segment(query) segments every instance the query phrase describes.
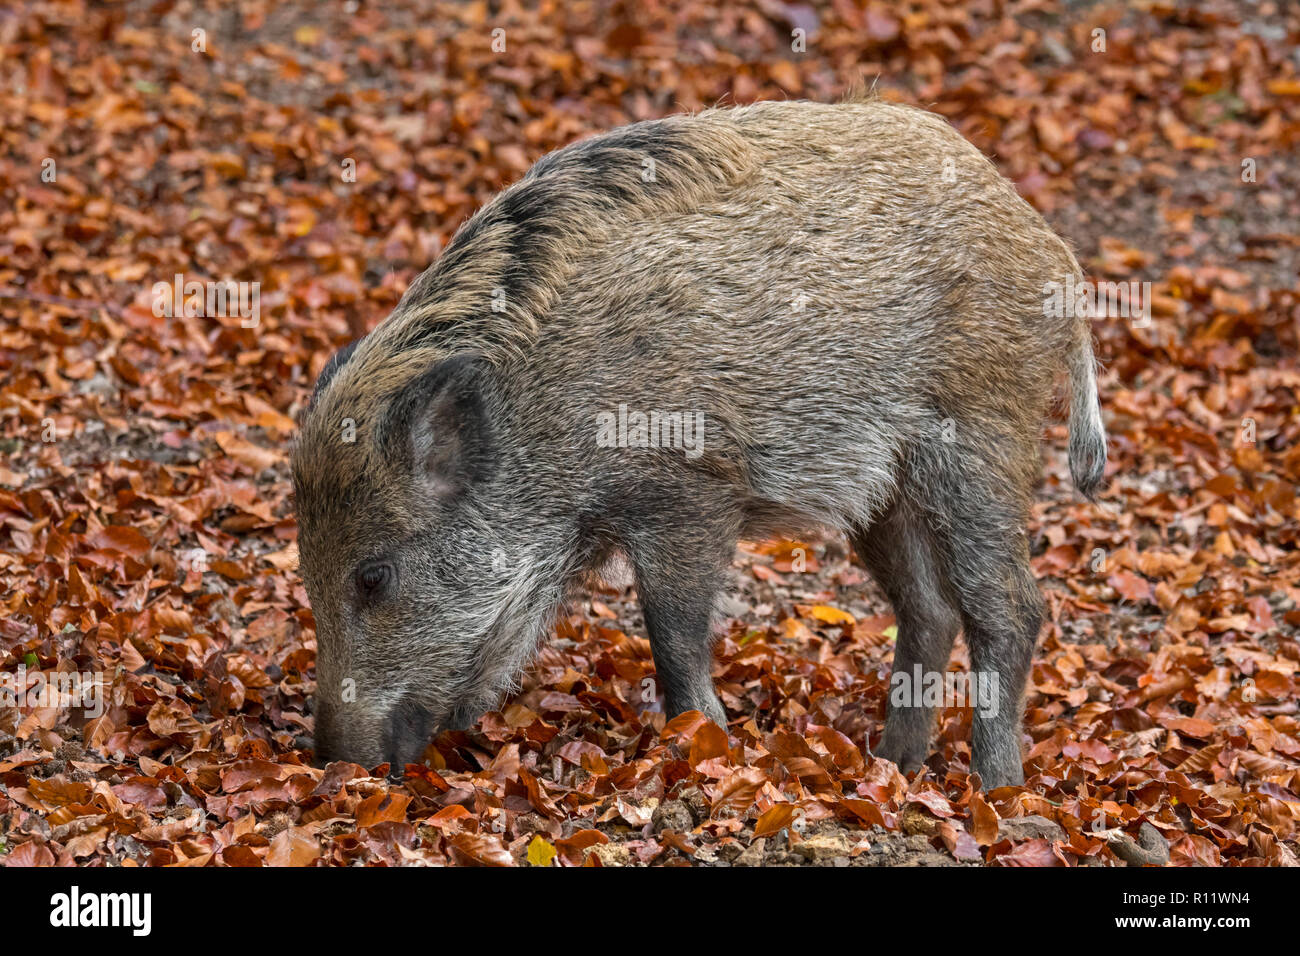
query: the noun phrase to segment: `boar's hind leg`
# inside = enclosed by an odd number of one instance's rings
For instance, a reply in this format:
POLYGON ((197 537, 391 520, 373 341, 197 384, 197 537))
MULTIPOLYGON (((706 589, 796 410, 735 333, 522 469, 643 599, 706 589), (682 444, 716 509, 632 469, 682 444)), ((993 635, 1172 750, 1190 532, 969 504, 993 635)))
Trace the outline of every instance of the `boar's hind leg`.
POLYGON ((690 709, 699 710, 725 730, 726 716, 712 683, 713 642, 712 616, 715 599, 735 548, 735 535, 682 534, 684 528, 700 529, 701 524, 687 520, 673 529, 659 528, 638 536, 628 547, 636 573, 638 595, 644 613, 657 674, 670 718, 690 709))
POLYGON ((892 674, 901 676, 897 682, 891 677, 886 727, 876 752, 908 772, 917 769, 928 755, 936 708, 923 705, 915 679, 917 668, 923 674, 945 673, 961 618, 946 594, 934 554, 933 543, 924 524, 904 504, 896 504, 867 530, 855 531, 852 543, 864 564, 891 601, 899 624, 892 674))
MULTIPOLYGON (((1025 525, 1028 512, 1028 493, 1000 462, 1005 460, 991 441, 988 461, 981 461, 969 448, 928 469, 924 478, 917 478, 915 491, 924 496, 933 513, 931 526, 941 540, 940 551, 943 573, 960 606, 963 628, 970 651, 973 705, 971 766, 987 789, 1024 783, 1021 753, 1021 706, 1032 657, 1044 616, 1042 598, 1030 567, 1025 525)), ((1022 457, 1036 456, 1037 447, 1029 444, 1009 451, 1022 457)))

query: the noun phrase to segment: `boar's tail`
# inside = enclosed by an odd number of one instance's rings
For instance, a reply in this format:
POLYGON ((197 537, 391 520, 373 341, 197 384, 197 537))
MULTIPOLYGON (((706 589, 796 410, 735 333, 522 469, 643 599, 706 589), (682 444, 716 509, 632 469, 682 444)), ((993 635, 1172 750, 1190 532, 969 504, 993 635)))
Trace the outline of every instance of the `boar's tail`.
POLYGON ((1068 358, 1069 386, 1069 464, 1075 487, 1093 501, 1101 484, 1107 459, 1106 436, 1101 416, 1095 371, 1096 365, 1092 347, 1090 324, 1087 319, 1079 319, 1075 344, 1068 358))

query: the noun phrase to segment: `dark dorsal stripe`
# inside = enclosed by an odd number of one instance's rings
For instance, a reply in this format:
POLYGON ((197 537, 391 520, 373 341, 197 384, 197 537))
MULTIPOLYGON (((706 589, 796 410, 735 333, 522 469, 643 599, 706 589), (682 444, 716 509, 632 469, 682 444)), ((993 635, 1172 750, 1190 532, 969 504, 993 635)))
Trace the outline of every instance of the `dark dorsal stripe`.
POLYGON ((337 373, 350 359, 361 339, 357 339, 338 350, 329 360, 322 370, 316 381, 313 391, 312 398, 313 404, 319 395, 337 373))

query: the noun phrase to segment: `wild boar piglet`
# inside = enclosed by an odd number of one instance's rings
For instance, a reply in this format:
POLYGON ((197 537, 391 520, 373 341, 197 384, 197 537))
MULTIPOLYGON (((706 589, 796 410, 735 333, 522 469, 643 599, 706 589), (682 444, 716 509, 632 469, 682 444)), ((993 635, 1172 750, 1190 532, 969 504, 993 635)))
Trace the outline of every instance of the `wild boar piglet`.
MULTIPOLYGON (((986 787, 1022 782, 1021 700, 1044 609, 1028 559, 1026 519, 1041 468, 1039 436, 1057 378, 1068 379, 1071 472, 1078 489, 1091 496, 1101 483, 1106 455, 1088 320, 1044 305, 1049 285, 1083 281, 1074 255, 993 166, 937 114, 863 98, 843 103, 771 102, 634 124, 551 152, 468 221, 377 328, 333 357, 320 375, 292 457, 303 576, 315 615, 317 642, 316 754, 399 769, 420 757, 435 732, 471 723, 515 687, 567 591, 614 553, 631 564, 668 713, 697 708, 722 725, 728 719, 711 682, 713 611, 739 539, 841 529, 891 601, 899 621, 893 686, 944 673, 957 630, 964 629, 982 698, 973 717, 972 765, 986 787)), ((911 771, 928 755, 936 701, 916 686, 892 699, 878 752, 911 771)))

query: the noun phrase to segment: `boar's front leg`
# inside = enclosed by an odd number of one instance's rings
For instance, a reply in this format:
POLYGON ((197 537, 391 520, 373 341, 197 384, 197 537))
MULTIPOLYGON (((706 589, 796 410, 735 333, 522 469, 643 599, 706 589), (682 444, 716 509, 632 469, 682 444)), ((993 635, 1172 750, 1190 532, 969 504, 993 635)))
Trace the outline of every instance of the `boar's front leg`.
POLYGON ((727 717, 714 689, 711 672, 713 660, 713 607, 735 547, 736 532, 715 522, 702 521, 699 514, 680 514, 676 510, 659 514, 652 526, 642 528, 627 542, 660 685, 669 718, 692 709, 699 710, 725 730, 727 717))

